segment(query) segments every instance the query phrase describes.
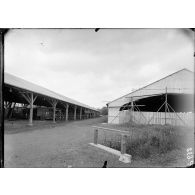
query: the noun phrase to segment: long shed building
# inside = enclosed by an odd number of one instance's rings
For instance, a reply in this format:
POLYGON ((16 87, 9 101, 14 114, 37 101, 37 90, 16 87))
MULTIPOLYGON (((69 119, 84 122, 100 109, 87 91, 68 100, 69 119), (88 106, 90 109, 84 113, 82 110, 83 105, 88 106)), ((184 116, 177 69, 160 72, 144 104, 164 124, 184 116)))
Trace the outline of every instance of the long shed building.
MULTIPOLYGON (((33 119, 35 116, 35 111, 37 109, 36 118, 38 114, 40 117, 44 113, 48 114, 52 112, 52 119, 55 124, 57 113, 60 113, 60 119, 68 120, 72 120, 92 118, 99 116, 99 111, 91 107, 77 101, 54 92, 38 85, 32 83, 20 78, 8 73, 4 73, 4 104, 5 110, 8 110, 8 115, 10 110, 13 110, 13 107, 17 104, 23 105, 23 106, 29 109, 28 117, 29 121, 29 125, 33 125, 33 119)), ((49 115, 44 117, 49 118, 49 115)))
POLYGON ((183 69, 176 72, 146 86, 130 93, 112 101, 107 104, 108 108, 108 123, 112 123, 116 124, 127 123, 131 122, 139 124, 170 124, 175 126, 186 125, 194 125, 194 72, 187 69, 183 69))

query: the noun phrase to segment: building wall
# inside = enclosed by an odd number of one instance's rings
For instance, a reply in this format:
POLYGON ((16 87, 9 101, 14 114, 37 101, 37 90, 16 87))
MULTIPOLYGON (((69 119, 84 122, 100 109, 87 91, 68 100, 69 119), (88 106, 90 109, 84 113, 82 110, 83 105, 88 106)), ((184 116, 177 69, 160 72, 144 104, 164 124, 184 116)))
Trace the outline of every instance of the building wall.
MULTIPOLYGON (((136 111, 132 112, 128 110, 124 110, 119 112, 119 120, 117 124, 119 124, 128 123, 132 121, 137 124, 157 124, 164 125, 165 123, 165 113, 163 112, 138 112, 136 111)), ((194 126, 194 113, 166 113, 166 124, 169 124, 175 126, 184 126, 182 125, 190 126, 194 126)))
POLYGON ((119 124, 119 109, 117 108, 109 108, 108 111, 108 123, 117 124, 119 124))

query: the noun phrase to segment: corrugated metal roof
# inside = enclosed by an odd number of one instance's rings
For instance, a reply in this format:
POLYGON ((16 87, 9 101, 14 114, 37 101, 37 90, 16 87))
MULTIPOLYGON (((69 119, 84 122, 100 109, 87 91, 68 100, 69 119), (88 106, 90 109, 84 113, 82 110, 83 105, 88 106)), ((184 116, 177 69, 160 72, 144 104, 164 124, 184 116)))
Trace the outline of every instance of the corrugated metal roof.
POLYGON ((108 103, 107 105, 118 106, 122 105, 130 101, 129 97, 134 97, 134 100, 144 98, 141 96, 149 96, 157 94, 165 94, 165 89, 167 86, 167 93, 185 93, 194 94, 194 72, 184 68, 185 69, 180 70, 169 75, 161 79, 156 81, 137 90, 118 98, 108 103))
POLYGON ((8 85, 22 89, 36 93, 42 95, 46 96, 59 100, 64 101, 64 102, 72 104, 86 108, 96 111, 98 111, 97 110, 89 106, 72 99, 57 93, 45 88, 30 82, 13 75, 5 72, 4 75, 4 83, 8 85))

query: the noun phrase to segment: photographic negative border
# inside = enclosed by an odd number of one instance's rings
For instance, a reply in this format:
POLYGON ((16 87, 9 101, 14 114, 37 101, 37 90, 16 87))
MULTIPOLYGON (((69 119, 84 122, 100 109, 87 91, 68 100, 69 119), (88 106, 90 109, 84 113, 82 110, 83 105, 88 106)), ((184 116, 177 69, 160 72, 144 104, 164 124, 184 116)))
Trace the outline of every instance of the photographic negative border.
MULTIPOLYGON (((4 39, 6 34, 9 29, 2 29, 4 28, 0 29, 0 92, 1 90, 0 97, 0 131, 0 167, 3 168, 4 166, 4 98, 3 94, 4 76, 4 39)), ((94 28, 94 31, 97 32, 101 29, 99 28, 94 28)), ((195 37, 195 30, 194 28, 190 28, 194 33, 194 39, 195 37)), ((194 56, 195 58, 195 49, 193 54, 194 56)), ((194 163, 193 165, 189 166, 190 167, 194 167, 194 163)), ((194 41, 194 48, 195 46, 195 39, 194 41)), ((194 160, 195 162, 195 157, 194 160)), ((86 29, 85 27, 84 29, 86 29)))

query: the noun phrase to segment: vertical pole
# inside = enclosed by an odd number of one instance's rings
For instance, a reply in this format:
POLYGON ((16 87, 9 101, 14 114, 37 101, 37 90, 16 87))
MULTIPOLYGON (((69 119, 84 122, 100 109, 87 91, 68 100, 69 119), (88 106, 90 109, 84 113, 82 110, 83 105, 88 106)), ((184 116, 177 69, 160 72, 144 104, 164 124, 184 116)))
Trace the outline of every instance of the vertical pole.
POLYGON ((82 106, 80 109, 80 121, 82 118, 82 106))
POLYGON ((10 114, 9 115, 9 119, 11 119, 13 114, 13 112, 15 108, 16 102, 13 102, 11 105, 10 114), (12 105, 13 105, 13 106, 12 107, 12 105))
POLYGON ((66 104, 66 121, 68 121, 68 116, 69 104, 66 104))
POLYGON ((98 142, 98 129, 95 129, 94 132, 94 144, 97 144, 98 142))
POLYGON ((121 154, 125 154, 126 152, 126 142, 127 136, 122 134, 121 137, 121 154))
POLYGON ((133 101, 133 97, 131 97, 131 122, 133 122, 133 116, 134 106, 133 101))
POLYGON ((55 123, 55 119, 56 111, 56 107, 57 106, 53 105, 53 123, 55 123))
POLYGON ((88 110, 86 108, 86 119, 88 119, 88 110))
POLYGON ((56 108, 57 102, 55 101, 53 101, 53 123, 56 123, 56 108))
POLYGON ((167 86, 165 89, 165 126, 167 123, 166 119, 167 107, 167 86))
POLYGON ((33 93, 31 93, 30 96, 30 112, 29 121, 29 125, 32 126, 33 124, 33 93))
POLYGON ((74 120, 76 120, 76 114, 77 106, 75 106, 74 109, 74 120))

